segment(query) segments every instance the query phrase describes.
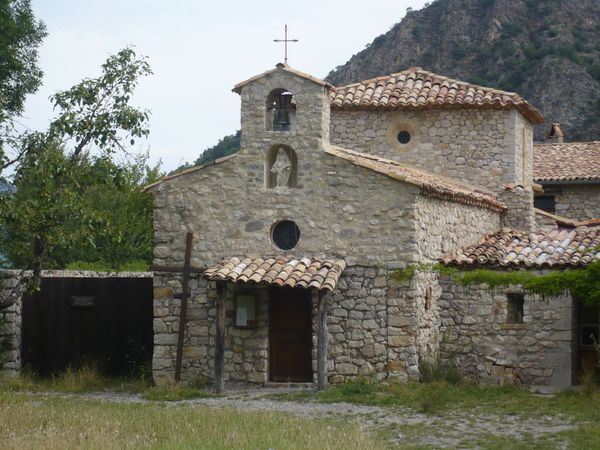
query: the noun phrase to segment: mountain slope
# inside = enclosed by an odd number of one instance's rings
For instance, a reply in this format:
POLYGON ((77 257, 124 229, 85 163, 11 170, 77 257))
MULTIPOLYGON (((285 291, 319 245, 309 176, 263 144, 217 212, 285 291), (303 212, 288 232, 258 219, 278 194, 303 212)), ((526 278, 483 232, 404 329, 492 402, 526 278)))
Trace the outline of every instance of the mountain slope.
MULTIPOLYGON (((600 139, 600 0, 438 0, 421 10, 410 12, 388 32, 376 38, 366 49, 355 55, 345 64, 330 72, 326 79, 335 85, 350 83, 416 66, 444 75, 480 84, 518 92, 542 111, 547 122, 560 122, 568 141, 600 139)), ((535 139, 542 140, 546 130, 546 125, 536 127, 535 139)))

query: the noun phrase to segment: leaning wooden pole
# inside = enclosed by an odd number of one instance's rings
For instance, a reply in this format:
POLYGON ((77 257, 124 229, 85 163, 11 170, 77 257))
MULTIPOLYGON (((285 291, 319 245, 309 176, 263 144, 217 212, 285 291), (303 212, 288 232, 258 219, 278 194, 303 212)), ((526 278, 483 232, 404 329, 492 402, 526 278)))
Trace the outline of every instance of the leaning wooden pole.
POLYGON ((215 353, 214 369, 215 371, 215 389, 216 393, 222 393, 224 389, 224 343, 225 321, 225 313, 224 284, 220 282, 217 283, 216 328, 215 353))
POLYGON ((327 309, 327 291, 320 290, 318 296, 318 328, 317 351, 317 367, 318 373, 317 386, 319 391, 327 389, 328 385, 327 371, 328 347, 327 309))
POLYGON ((193 232, 188 232, 186 236, 186 243, 182 285, 182 292, 180 304, 180 312, 178 336, 175 370, 175 380, 178 384, 181 380, 181 376, 182 360, 184 341, 185 328, 187 312, 187 301, 189 294, 189 283, 191 268, 191 252, 193 240, 193 232))

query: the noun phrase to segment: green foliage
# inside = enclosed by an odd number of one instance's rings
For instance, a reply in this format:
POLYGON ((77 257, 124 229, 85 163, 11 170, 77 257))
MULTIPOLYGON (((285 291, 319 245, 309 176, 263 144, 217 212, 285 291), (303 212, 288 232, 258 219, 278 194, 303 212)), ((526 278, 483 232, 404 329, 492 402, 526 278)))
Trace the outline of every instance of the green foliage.
POLYGON ((499 271, 484 269, 479 269, 461 272, 454 268, 439 264, 414 264, 402 269, 394 270, 390 275, 399 282, 409 281, 417 272, 431 271, 450 276, 457 282, 463 285, 485 284, 492 290, 498 287, 512 285, 520 285, 525 291, 546 296, 557 296, 569 291, 576 297, 582 299, 585 303, 593 305, 600 305, 600 260, 596 260, 583 268, 551 271, 550 273, 540 274, 533 271, 499 271))
POLYGON ((138 155, 136 159, 127 163, 119 164, 104 156, 93 157, 88 155, 81 156, 76 164, 58 147, 43 151, 37 158, 30 154, 16 172, 14 183, 17 189, 14 193, 0 194, 3 203, 0 212, 5 224, 0 238, 9 258, 16 267, 33 269, 37 267, 89 270, 147 270, 152 259, 153 244, 152 213, 152 198, 141 190, 144 185, 157 179, 157 168, 147 166, 147 155, 138 155))
POLYGON ((67 139, 74 143, 73 156, 77 157, 89 144, 94 144, 106 152, 125 148, 123 132, 124 131, 131 146, 135 143, 134 138, 147 136, 149 132, 148 127, 149 112, 136 109, 128 104, 140 78, 153 74, 145 57, 137 57, 132 48, 126 48, 111 56, 102 66, 102 75, 96 78, 85 79, 68 90, 56 93, 51 99, 55 108, 60 110, 58 117, 50 125, 49 136, 60 141, 67 139))
POLYGON ((424 360, 420 361, 419 365, 420 381, 424 383, 441 382, 445 382, 452 385, 456 385, 462 383, 462 375, 459 369, 455 363, 451 361, 442 361, 439 356, 432 360, 424 360))
POLYGON ((109 58, 102 68, 103 73, 99 78, 87 79, 68 90, 58 93, 52 98, 58 114, 45 132, 26 133, 19 141, 21 158, 15 171, 13 182, 15 190, 0 193, 0 222, 5 223, 0 233, 0 241, 15 267, 35 270, 34 285, 38 282, 41 268, 62 268, 74 261, 98 264, 115 269, 133 261, 151 262, 153 245, 151 220, 152 202, 150 196, 142 191, 143 186, 159 179, 159 166, 149 167, 147 154, 127 155, 123 163, 114 161, 114 151, 133 143, 133 138, 147 135, 148 113, 131 107, 128 103, 139 78, 151 74, 150 68, 144 58, 137 58, 132 49, 124 49, 109 58))
POLYGON ((31 0, 3 0, 0 4, 0 62, 0 115, 3 113, 10 116, 22 113, 26 95, 35 92, 41 84, 43 74, 38 65, 38 49, 42 41, 47 34, 44 24, 35 18, 31 8, 31 0))

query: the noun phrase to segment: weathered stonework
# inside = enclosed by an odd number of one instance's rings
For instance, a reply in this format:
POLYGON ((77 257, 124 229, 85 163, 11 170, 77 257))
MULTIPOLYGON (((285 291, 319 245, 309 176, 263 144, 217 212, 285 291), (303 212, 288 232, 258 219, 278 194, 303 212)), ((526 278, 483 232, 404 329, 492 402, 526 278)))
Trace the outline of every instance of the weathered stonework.
POLYGON ((585 185, 567 185, 554 188, 552 187, 543 187, 547 194, 555 194, 556 206, 556 214, 565 217, 575 220, 582 221, 600 218, 600 185, 587 184, 585 185))
POLYGON ((530 186, 532 182, 532 126, 515 110, 470 109, 452 110, 422 110, 424 111, 405 110, 388 112, 384 111, 355 111, 333 110, 331 116, 331 142, 337 145, 362 152, 374 154, 433 171, 442 175, 471 183, 498 193, 504 184, 512 183, 530 186), (416 129, 413 142, 401 149, 391 144, 387 129, 397 123, 405 123, 416 129))
MULTIPOLYGON (((420 263, 430 263, 506 226, 530 230, 534 226, 531 183, 531 125, 515 109, 400 110, 395 112, 330 110, 327 88, 321 83, 280 68, 235 88, 242 96, 242 150, 233 158, 171 178, 150 188, 154 197, 155 265, 182 267, 186 231, 193 231, 192 266, 211 267, 223 258, 273 256, 343 258, 347 265, 327 303, 328 380, 335 383, 361 376, 402 381, 419 379, 419 365, 452 351, 445 341, 447 333, 455 333, 461 341, 472 338, 461 334, 463 324, 476 341, 483 328, 457 314, 470 311, 471 294, 438 279, 438 273, 418 272, 410 281, 398 282, 391 277, 392 270, 420 263), (330 144, 411 164, 498 195, 509 208, 503 214, 478 206, 425 196, 424 186, 401 177, 394 178, 354 164, 351 154, 346 160, 324 151, 330 148, 330 144), (286 89, 294 94, 296 111, 290 131, 270 131, 266 120, 265 99, 276 89, 286 89), (271 241, 271 227, 280 220, 294 220, 300 231, 300 239, 291 251, 278 250, 271 241), (392 141, 405 128, 411 132, 411 141, 404 144, 392 141), (281 148, 286 155, 281 164, 274 166, 281 148), (457 298, 453 307, 448 294, 457 298)), ((225 380, 262 383, 269 380, 269 289, 251 284, 224 282, 226 307, 224 353, 225 380), (256 329, 240 329, 233 326, 234 298, 238 290, 250 290, 258 296, 256 329)), ((192 382, 199 377, 214 377, 216 325, 216 285, 194 274, 185 335, 182 379, 192 382)), ((159 385, 174 381, 174 372, 181 287, 181 276, 159 272, 155 276, 155 328, 154 379, 159 385)), ((312 292, 312 373, 316 378, 318 330, 316 292, 312 292)), ((479 363, 480 355, 473 344, 462 355, 467 369, 479 363)))
POLYGON ((573 380, 573 364, 575 335, 576 331, 573 302, 570 296, 543 298, 525 293, 523 323, 507 323, 507 293, 522 292, 518 286, 509 286, 491 291, 484 285, 461 286, 445 276, 441 281, 443 291, 440 298, 441 324, 441 354, 443 359, 456 361, 466 373, 476 378, 488 372, 487 363, 512 368, 523 384, 531 385, 570 385, 573 380))

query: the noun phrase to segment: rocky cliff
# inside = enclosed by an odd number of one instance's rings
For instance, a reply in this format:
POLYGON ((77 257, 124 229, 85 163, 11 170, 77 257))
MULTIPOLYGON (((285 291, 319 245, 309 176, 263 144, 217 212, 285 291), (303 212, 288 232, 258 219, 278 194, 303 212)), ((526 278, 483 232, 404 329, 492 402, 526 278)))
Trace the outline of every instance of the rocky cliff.
MULTIPOLYGON (((326 79, 336 85, 345 84, 399 71, 411 66, 419 66, 437 73, 483 85, 518 92, 542 111, 547 122, 561 122, 567 141, 586 140, 600 140, 600 0, 438 0, 421 10, 408 12, 403 20, 386 33, 379 36, 365 49, 352 57, 347 63, 330 72, 326 79)), ((546 130, 546 124, 535 129, 535 140, 542 140, 546 130)))

